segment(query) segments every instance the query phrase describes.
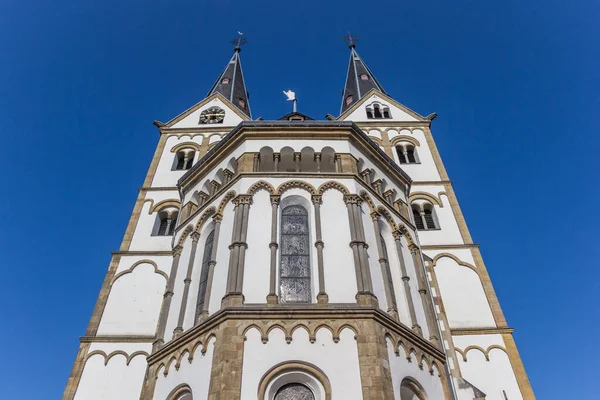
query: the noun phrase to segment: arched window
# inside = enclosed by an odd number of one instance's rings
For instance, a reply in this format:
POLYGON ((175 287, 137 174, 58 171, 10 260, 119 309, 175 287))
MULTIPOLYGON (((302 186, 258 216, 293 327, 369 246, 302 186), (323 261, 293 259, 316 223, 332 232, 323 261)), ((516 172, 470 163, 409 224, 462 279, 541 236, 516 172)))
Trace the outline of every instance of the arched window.
POLYGON ((368 75, 363 73, 363 74, 360 75, 360 79, 364 81, 365 81, 369 80, 369 76, 368 75))
POLYGON ((410 378, 404 378, 401 383, 400 390, 400 400, 427 400, 425 392, 421 385, 412 379, 410 378))
POLYGON ((205 242, 204 251, 201 268, 201 272, 200 276, 198 298, 196 312, 196 319, 201 314, 204 307, 207 286, 209 271, 209 266, 213 249, 214 237, 214 230, 208 234, 205 242))
POLYGON ((399 144, 396 148, 397 153, 400 164, 412 164, 419 163, 415 147, 412 145, 408 145, 404 146, 399 144))
POLYGON ((178 212, 176 211, 170 213, 166 211, 160 211, 157 216, 157 219, 154 230, 153 235, 158 236, 169 236, 173 235, 175 228, 178 212))
POLYGON ((225 77, 223 78, 221 83, 224 84, 228 84, 230 83, 230 79, 227 77, 225 77))
POLYGON ((280 276, 280 298, 282 302, 289 303, 311 303, 311 285, 309 231, 308 212, 302 205, 291 205, 286 207, 282 210, 281 227, 281 253, 280 276))
POLYGON ((246 102, 245 100, 240 98, 239 100, 238 98, 238 105, 243 109, 247 108, 246 107, 246 102))
POLYGON ((422 205, 422 207, 416 204, 412 204, 412 210, 415 223, 418 230, 433 230, 440 229, 434 209, 431 204, 426 203, 422 205))
POLYGON ((374 118, 373 116, 373 112, 372 108, 368 107, 366 109, 367 118, 369 119, 373 119, 374 118))
POLYGON ((273 400, 315 400, 315 396, 311 389, 304 385, 299 383, 290 383, 281 387, 277 392, 273 400))
POLYGON ((195 154, 194 150, 182 150, 177 152, 174 165, 173 170, 187 170, 191 168, 195 154))
POLYGON ((193 398, 191 390, 189 386, 185 384, 182 384, 175 388, 167 397, 168 400, 192 400, 193 398))
POLYGON ((389 119, 390 118, 391 118, 390 112, 388 107, 384 107, 383 110, 383 118, 389 119))
POLYGON ((347 105, 351 104, 353 100, 353 96, 352 95, 348 95, 350 96, 347 96, 345 100, 346 104, 347 105))
POLYGON ((381 107, 377 104, 375 104, 373 105, 374 113, 374 117, 375 119, 379 119, 383 118, 380 108, 381 107))

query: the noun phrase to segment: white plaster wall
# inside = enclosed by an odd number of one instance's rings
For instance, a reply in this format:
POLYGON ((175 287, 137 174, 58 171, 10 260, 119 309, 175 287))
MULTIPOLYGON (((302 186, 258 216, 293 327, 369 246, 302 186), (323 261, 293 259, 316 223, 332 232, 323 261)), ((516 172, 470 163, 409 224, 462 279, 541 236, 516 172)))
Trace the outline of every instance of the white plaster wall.
MULTIPOLYGON (((388 253, 390 270, 392 277, 396 299, 396 303, 398 310, 400 321, 402 323, 410 328, 411 324, 408 305, 404 288, 399 260, 395 242, 392 235, 391 230, 388 224, 380 219, 380 226, 382 230, 382 235, 385 241, 388 253)), ((402 254, 404 255, 407 250, 404 241, 402 248, 402 254)))
MULTIPOLYGON (((176 146, 181 144, 190 143, 198 145, 202 145, 203 135, 201 134, 191 134, 174 135, 174 134, 168 136, 162 153, 160 157, 154 177, 151 183, 151 187, 172 187, 176 186, 177 180, 185 174, 186 170, 172 170, 176 153, 171 151, 176 146)), ((199 160, 199 155, 196 151, 194 158, 194 164, 199 160)))
POLYGON ((379 120, 368 119, 366 113, 366 106, 370 104, 374 101, 377 101, 381 104, 389 107, 392 119, 381 119, 382 123, 389 123, 393 121, 416 121, 418 120, 409 114, 376 94, 373 94, 362 104, 354 111, 344 119, 348 121, 363 122, 368 122, 377 121, 379 120))
MULTIPOLYGON (((219 99, 215 98, 206 104, 191 113, 180 121, 173 125, 172 128, 179 128, 202 127, 207 125, 199 124, 199 120, 201 112, 208 108, 216 106, 225 110, 225 117, 222 123, 217 125, 222 126, 233 127, 239 124, 243 119, 233 111, 233 107, 229 102, 225 103, 219 99)), ((190 108, 197 107, 194 106, 190 108)))
POLYGON ((183 244, 183 249, 180 258, 174 284, 174 288, 169 311, 168 314, 164 339, 166 343, 172 339, 174 330, 177 326, 181 305, 183 295, 184 281, 191 254, 192 241, 188 234, 188 236, 183 244))
MULTIPOLYGON (((434 205, 435 214, 436 214, 440 229, 438 230, 422 230, 418 232, 420 241, 422 245, 444 244, 460 244, 464 243, 456 220, 449 201, 447 195, 440 195, 443 207, 434 205)), ((413 187, 411 191, 427 192, 437 197, 438 192, 443 191, 443 188, 433 189, 426 187, 413 187)), ((418 204, 423 204, 427 200, 417 199, 412 202, 418 204)))
MULTIPOLYGON (((392 135, 395 136, 404 135, 414 138, 420 143, 416 148, 419 164, 402 164, 401 167, 414 181, 436 181, 441 179, 433 158, 432 152, 427 143, 424 131, 421 129, 417 128, 412 130, 404 129, 397 134, 392 135)), ((394 148, 394 160, 399 164, 398 154, 394 148)), ((388 135, 395 132, 388 132, 388 135)), ((394 137, 390 137, 391 140, 394 137)))
MULTIPOLYGON (((113 355, 105 366, 105 356, 101 354, 95 354, 88 358, 84 367, 79 385, 74 396, 75 400, 139 399, 147 364, 144 354, 135 355, 127 366, 126 355, 120 354, 113 355)), ((148 352, 152 349, 150 344, 128 343, 92 343, 88 354, 96 350, 104 351, 107 355, 116 350, 123 350, 129 355, 139 350, 148 352)))
POLYGON ((449 324, 451 328, 495 327, 495 323, 479 277, 476 272, 467 267, 461 266, 454 260, 449 257, 442 257, 436 262, 435 272, 449 324))
POLYGON ((207 347, 207 352, 203 355, 201 352, 202 346, 198 346, 195 352, 191 364, 189 361, 189 353, 183 354, 179 370, 174 367, 175 363, 172 363, 166 377, 164 375, 164 367, 158 371, 154 396, 155 400, 166 400, 173 389, 182 384, 186 384, 191 388, 193 399, 207 399, 209 388, 215 339, 213 338, 207 347))
POLYGON ((220 234, 218 245, 211 292, 209 307, 209 315, 221 309, 221 301, 226 292, 226 286, 229 263, 230 250, 229 249, 232 240, 233 220, 233 211, 234 205, 229 201, 223 212, 223 219, 221 223, 220 234))
POLYGON ((373 224, 373 222, 369 214, 368 209, 365 211, 366 206, 362 204, 361 209, 362 222, 364 229, 366 242, 368 245, 367 253, 374 293, 378 300, 379 308, 386 312, 388 308, 388 303, 385 292, 382 270, 379 261, 379 257, 373 224))
POLYGON ((418 366, 418 361, 413 354, 411 363, 407 360, 406 355, 402 347, 399 348, 399 355, 396 355, 394 351, 395 345, 388 339, 386 339, 387 350, 395 400, 401 400, 400 391, 401 383, 404 378, 411 378, 420 384, 429 400, 444 400, 443 393, 442 382, 438 374, 445 372, 442 370, 440 371, 437 366, 433 367, 433 374, 429 373, 430 366, 424 363, 422 371, 418 366))
POLYGON ((131 272, 125 272, 112 284, 108 299, 98 329, 97 335, 154 335, 166 285, 166 277, 156 272, 154 267, 151 263, 145 262, 135 266, 131 272))
POLYGON ((242 375, 242 391, 241 400, 255 400, 261 377, 274 366, 280 363, 288 361, 302 361, 312 364, 322 370, 329 380, 332 388, 332 399, 362 399, 362 393, 357 344, 354 338, 354 333, 349 329, 344 329, 340 334, 340 339, 339 343, 334 343, 331 332, 324 328, 317 331, 315 343, 310 343, 308 332, 303 328, 299 328, 294 331, 290 344, 286 343, 284 332, 277 328, 270 331, 268 343, 262 344, 261 335, 256 328, 251 328, 246 334, 247 339, 244 343, 243 368, 242 375))
POLYGON ((322 238, 324 243, 323 258, 325 281, 325 289, 329 297, 329 303, 356 303, 357 285, 356 276, 352 251, 349 245, 351 239, 347 208, 343 200, 343 194, 337 190, 332 189, 326 191, 323 195, 321 209, 322 231, 322 238))
POLYGON ((271 206, 269 193, 265 190, 260 190, 253 195, 253 203, 250 207, 247 238, 248 248, 246 252, 245 264, 243 282, 243 291, 245 303, 266 303, 266 297, 269 293, 270 271, 270 251, 269 244, 271 241, 271 206))
POLYGON ((416 270, 417 266, 415 264, 412 254, 408 248, 408 242, 405 248, 407 253, 405 258, 406 262, 407 273, 410 278, 409 283, 413 300, 417 321, 423 332, 425 338, 429 338, 429 332, 426 319, 424 306, 421 300, 421 297, 418 290, 419 290, 418 278, 416 270))
POLYGON ((457 353, 458 363, 464 378, 486 394, 486 400, 523 399, 515 377, 507 354, 502 349, 491 349, 489 352, 489 361, 486 360, 484 354, 478 350, 470 350, 467 354, 467 362, 464 361, 461 355, 457 353), (505 398, 503 391, 507 394, 505 398))

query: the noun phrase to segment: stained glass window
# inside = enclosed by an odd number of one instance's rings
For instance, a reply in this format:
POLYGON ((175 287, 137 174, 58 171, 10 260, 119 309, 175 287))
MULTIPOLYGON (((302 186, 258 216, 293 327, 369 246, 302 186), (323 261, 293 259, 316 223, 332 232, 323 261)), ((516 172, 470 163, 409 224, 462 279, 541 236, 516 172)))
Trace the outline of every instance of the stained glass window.
POLYGON ((282 302, 293 303, 307 303, 311 302, 311 293, 310 286, 311 282, 310 265, 309 227, 307 210, 303 206, 297 205, 291 205, 283 209, 281 223, 281 254, 280 277, 280 297, 282 302))
POLYGON ((196 315, 198 315, 202 312, 204 305, 207 285, 209 269, 209 265, 213 248, 214 238, 214 229, 207 237, 205 243, 201 269, 201 273, 199 285, 198 301, 197 304, 196 315))
POLYGON ((274 400, 315 400, 314 394, 307 386, 297 383, 291 383, 285 385, 278 390, 275 396, 274 400))

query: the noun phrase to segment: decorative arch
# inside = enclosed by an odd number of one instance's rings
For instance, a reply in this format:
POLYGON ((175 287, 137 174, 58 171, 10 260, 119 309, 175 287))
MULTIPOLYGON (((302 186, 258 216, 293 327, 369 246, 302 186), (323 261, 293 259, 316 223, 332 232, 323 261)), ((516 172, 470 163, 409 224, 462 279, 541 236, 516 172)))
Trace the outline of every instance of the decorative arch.
POLYGON ((320 185, 317 191, 318 196, 319 195, 323 195, 324 192, 329 189, 336 189, 346 195, 350 193, 348 189, 342 184, 338 182, 334 181, 329 181, 320 185))
POLYGON ((252 195, 253 195, 259 190, 263 189, 269 192, 270 195, 274 194, 276 190, 275 189, 271 183, 261 180, 260 180, 251 185, 247 191, 247 194, 252 195))
POLYGON ((211 206, 202 213, 195 226, 194 231, 194 232, 199 233, 200 233, 202 229, 204 224, 208 219, 211 215, 216 214, 217 210, 214 206, 211 206))
POLYGON ((471 345, 462 350, 455 348, 456 351, 461 354, 464 362, 467 362, 467 355, 470 350, 477 350, 484 354, 486 361, 490 361, 489 354, 491 350, 496 349, 502 350, 508 357, 508 353, 507 350, 503 347, 499 345, 491 345, 486 349, 482 348, 481 346, 475 345, 471 345))
POLYGON ((194 231, 194 227, 192 225, 188 225, 184 230, 181 235, 178 241, 177 245, 183 247, 183 245, 188 236, 194 231))
POLYGON ((378 208, 377 206, 377 212, 381 214, 386 220, 392 229, 392 232, 399 229, 392 216, 388 210, 384 207, 383 206, 379 206, 378 208))
POLYGON ((139 355, 144 355, 147 357, 150 355, 144 351, 138 351, 134 352, 129 355, 125 352, 121 350, 117 350, 112 352, 107 355, 104 351, 100 350, 96 350, 89 353, 86 358, 86 362, 95 355, 102 355, 104 359, 104 365, 106 366, 110 360, 112 358, 117 355, 122 355, 125 357, 127 366, 129 365, 133 358, 139 355))
POLYGON ((416 147, 420 146, 420 142, 415 138, 410 136, 404 135, 398 135, 400 136, 395 136, 391 141, 392 146, 394 146, 401 142, 406 142, 411 144, 415 146, 416 147))
POLYGON ((466 267, 476 272, 479 277, 479 272, 477 268, 474 266, 468 263, 461 261, 458 257, 453 254, 449 253, 441 253, 436 255, 433 259, 432 263, 433 267, 435 267, 439 259, 446 257, 450 258, 455 261, 458 265, 466 267))
POLYGON ((195 151, 200 151, 201 147, 200 145, 194 142, 183 142, 185 143, 180 143, 171 148, 170 152, 172 153, 176 153, 180 150, 182 150, 190 148, 194 150, 195 151))
POLYGON ((167 400, 176 400, 180 398, 182 396, 186 394, 189 394, 193 396, 193 393, 189 385, 185 384, 180 384, 174 388, 169 394, 167 397, 167 400))
MULTIPOLYGON (((404 387, 408 388, 411 391, 420 399, 418 400, 427 400, 427 398, 424 390, 421 384, 418 383, 418 381, 411 377, 406 376, 402 381, 401 384, 401 388, 404 387)), ((402 396, 401 394, 401 398, 402 400, 402 396)))
POLYGON ((297 360, 295 361, 284 362, 276 365, 266 372, 260 380, 258 392, 258 399, 261 400, 265 399, 265 396, 268 385, 278 376, 287 372, 300 371, 316 379, 322 386, 325 392, 325 400, 331 400, 331 385, 328 378, 322 370, 312 364, 302 361, 297 360))
POLYGON ((413 203, 416 200, 425 200, 431 203, 432 204, 437 205, 441 208, 443 207, 443 203, 442 203, 441 199, 429 193, 423 192, 415 192, 409 195, 409 203, 413 203))
POLYGON ((150 206, 148 214, 151 214, 155 212, 161 211, 166 208, 170 207, 174 207, 178 209, 179 209, 181 204, 179 200, 175 199, 169 199, 163 200, 155 204, 153 199, 146 199, 143 203, 149 202, 150 206))
POLYGON ((317 193, 316 189, 310 184, 306 182, 297 180, 292 180, 281 184, 277 189, 275 194, 280 195, 286 191, 293 188, 298 188, 303 189, 307 191, 312 195, 317 193))
POLYGON ((376 206, 367 192, 368 191, 362 190, 359 193, 359 197, 364 200, 367 204, 371 213, 374 212, 376 212, 376 206))
POLYGON ((154 270, 154 272, 162 276, 167 280, 168 280, 168 275, 164 272, 159 269, 157 265, 154 261, 148 259, 144 259, 136 262, 128 269, 120 272, 114 276, 113 280, 111 282, 111 286, 122 276, 133 272, 134 269, 138 266, 142 264, 149 264, 153 266, 154 270))
POLYGON ((223 198, 220 203, 217 209, 217 215, 222 216, 223 211, 229 201, 233 199, 236 195, 236 191, 229 191, 223 198))

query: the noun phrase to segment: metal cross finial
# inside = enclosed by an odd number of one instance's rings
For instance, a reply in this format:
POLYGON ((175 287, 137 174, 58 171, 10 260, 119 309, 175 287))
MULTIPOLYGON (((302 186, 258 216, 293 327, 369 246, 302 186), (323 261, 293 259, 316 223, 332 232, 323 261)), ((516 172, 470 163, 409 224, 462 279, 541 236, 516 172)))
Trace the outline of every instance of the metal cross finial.
POLYGON ((247 41, 247 40, 243 38, 243 32, 237 31, 239 32, 237 32, 239 36, 232 41, 233 42, 231 43, 235 45, 235 49, 236 51, 240 51, 241 50, 241 46, 248 42, 247 41))
POLYGON ((350 48, 354 48, 355 47, 355 43, 360 39, 358 37, 354 36, 349 32, 347 33, 349 34, 342 39, 350 44, 349 45, 350 48))

